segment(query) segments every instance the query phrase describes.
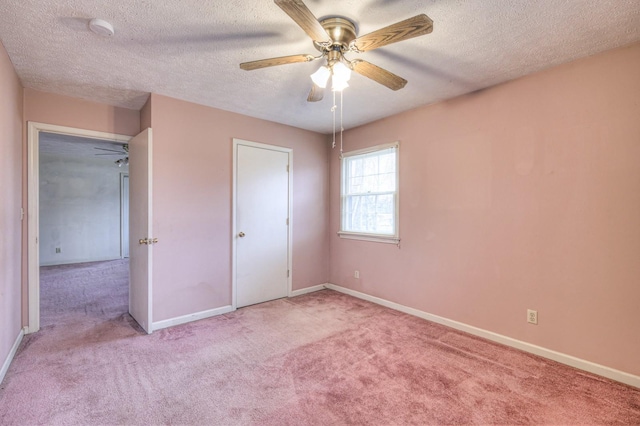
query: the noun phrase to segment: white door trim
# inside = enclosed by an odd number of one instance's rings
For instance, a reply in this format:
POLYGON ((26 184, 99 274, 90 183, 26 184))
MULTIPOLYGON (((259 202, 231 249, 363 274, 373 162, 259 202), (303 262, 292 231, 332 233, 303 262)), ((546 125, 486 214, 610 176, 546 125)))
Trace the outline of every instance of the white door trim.
POLYGON ((40 132, 54 133, 73 136, 106 140, 110 140, 121 143, 128 143, 132 136, 122 135, 48 124, 29 121, 27 127, 27 214, 28 218, 27 243, 28 250, 27 259, 28 301, 28 318, 27 333, 33 333, 38 331, 40 327, 40 297, 39 248, 38 244, 39 238, 39 140, 40 132))
POLYGON ((236 229, 237 209, 237 149, 239 145, 265 149, 287 153, 289 163, 288 186, 288 213, 289 221, 287 241, 288 241, 287 256, 287 268, 290 272, 287 281, 287 295, 291 298, 292 290, 292 257, 293 199, 292 195, 293 183, 293 149, 249 141, 233 138, 232 199, 232 225, 231 229, 232 253, 232 307, 235 311, 237 307, 237 282, 236 278, 237 272, 237 260, 236 245, 238 230, 236 229))

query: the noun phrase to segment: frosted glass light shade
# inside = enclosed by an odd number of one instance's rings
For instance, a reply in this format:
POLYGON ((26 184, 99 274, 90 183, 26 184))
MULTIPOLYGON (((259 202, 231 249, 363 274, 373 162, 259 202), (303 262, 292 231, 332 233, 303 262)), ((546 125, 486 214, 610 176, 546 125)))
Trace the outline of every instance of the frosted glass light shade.
POLYGON ((347 81, 341 80, 335 75, 334 74, 332 81, 332 91, 341 91, 346 88, 350 86, 348 85, 347 81))
POLYGON ((318 86, 322 88, 326 87, 328 80, 331 74, 331 72, 327 66, 321 66, 318 70, 311 75, 312 82, 318 86))
POLYGON ((344 81, 345 83, 349 80, 351 75, 351 71, 345 64, 341 62, 338 62, 333 65, 333 73, 334 79, 337 77, 339 81, 344 81))

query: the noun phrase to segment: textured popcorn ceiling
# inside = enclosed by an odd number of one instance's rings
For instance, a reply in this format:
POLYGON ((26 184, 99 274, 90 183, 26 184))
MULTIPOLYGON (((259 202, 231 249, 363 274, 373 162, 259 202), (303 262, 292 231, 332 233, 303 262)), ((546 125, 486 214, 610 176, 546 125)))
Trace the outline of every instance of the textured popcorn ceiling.
MULTIPOLYGON (((327 93, 324 100, 315 104, 305 102, 310 86, 309 75, 319 66, 319 62, 293 64, 247 72, 239 69, 239 62, 303 53, 318 54, 308 37, 272 0, 135 0, 92 1, 88 0, 7 0, 0 2, 0 37, 24 86, 134 109, 140 109, 151 92, 320 132, 331 132, 331 95, 327 93), (107 20, 115 27, 115 35, 109 39, 88 32, 88 21, 95 16, 107 20)), ((435 21, 432 34, 391 45, 350 58, 361 57, 407 79, 409 83, 404 89, 394 92, 359 75, 354 75, 345 93, 344 112, 345 129, 406 110, 478 90, 584 56, 640 41, 640 0, 306 0, 307 7, 319 18, 337 14, 353 19, 362 35, 420 13, 426 13, 435 21)))

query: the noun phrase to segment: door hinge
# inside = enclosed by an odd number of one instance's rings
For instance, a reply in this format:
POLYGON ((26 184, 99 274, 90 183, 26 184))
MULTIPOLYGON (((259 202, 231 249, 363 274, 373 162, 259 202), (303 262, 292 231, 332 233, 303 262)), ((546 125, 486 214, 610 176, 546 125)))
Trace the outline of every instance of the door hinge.
POLYGON ((290 169, 288 164, 286 167, 286 171, 289 172, 289 168, 290 169))
POLYGON ((287 277, 290 277, 290 270, 287 270, 287 277))
POLYGON ((289 225, 289 218, 287 218, 286 221, 286 225, 289 225))

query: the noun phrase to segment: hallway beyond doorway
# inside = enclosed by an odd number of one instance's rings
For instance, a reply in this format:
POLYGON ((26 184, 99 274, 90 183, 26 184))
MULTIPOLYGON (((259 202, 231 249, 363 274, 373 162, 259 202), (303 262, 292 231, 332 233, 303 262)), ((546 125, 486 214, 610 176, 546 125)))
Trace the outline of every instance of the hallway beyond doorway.
POLYGON ((68 326, 77 327, 88 330, 93 326, 119 318, 128 313, 129 273, 129 259, 120 259, 116 260, 51 266, 44 266, 40 268, 41 282, 41 328, 68 326))

